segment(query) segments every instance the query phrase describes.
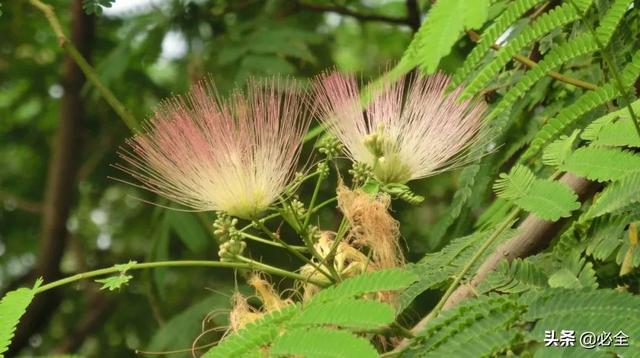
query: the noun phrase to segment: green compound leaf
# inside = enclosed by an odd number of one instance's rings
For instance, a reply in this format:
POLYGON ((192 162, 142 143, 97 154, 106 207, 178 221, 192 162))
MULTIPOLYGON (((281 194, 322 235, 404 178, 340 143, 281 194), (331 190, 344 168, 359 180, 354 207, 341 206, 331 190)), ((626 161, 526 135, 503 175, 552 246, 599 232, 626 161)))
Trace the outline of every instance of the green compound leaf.
POLYGON ((202 356, 203 358, 232 357, 239 357, 252 352, 259 351, 261 346, 268 344, 274 340, 279 334, 281 324, 295 315, 300 309, 300 305, 289 305, 278 311, 275 311, 264 316, 260 319, 247 325, 236 333, 225 338, 219 344, 208 351, 202 356))
POLYGON ((452 47, 460 37, 465 28, 478 28, 486 21, 489 5, 489 0, 448 0, 437 2, 431 7, 426 20, 416 34, 396 68, 392 72, 397 75, 407 72, 417 65, 424 73, 434 73, 441 59, 450 53, 452 47))
POLYGON ((388 291, 405 289, 418 279, 415 273, 408 270, 396 269, 389 269, 385 270, 368 272, 345 280, 338 285, 330 287, 321 291, 313 297, 311 304, 328 301, 354 297, 370 293, 382 291, 388 291))
POLYGON ((519 207, 538 216, 540 219, 555 221, 562 217, 566 217, 570 216, 572 211, 580 207, 577 196, 570 188, 560 182, 536 178, 534 174, 526 167, 521 165, 517 165, 507 174, 502 173, 494 185, 495 192, 500 197, 512 201, 519 207))
POLYGON ((496 18, 494 22, 484 31, 478 43, 469 54, 461 67, 456 72, 451 83, 453 87, 460 85, 480 62, 486 53, 491 47, 497 39, 525 13, 543 0, 519 0, 510 3, 506 10, 496 18))
POLYGON ((562 217, 569 217, 572 211, 580 208, 577 195, 567 186, 557 181, 543 180, 538 179, 533 184, 530 191, 525 197, 515 200, 515 204, 527 211, 532 213, 542 219, 546 220, 555 221, 562 217))
POLYGON ((640 173, 635 173, 624 178, 606 187, 585 215, 585 219, 590 219, 609 213, 617 213, 624 210, 632 204, 640 202, 640 173))
POLYGON ((298 329, 287 332, 275 340, 270 350, 270 356, 277 357, 289 357, 293 356, 311 358, 346 358, 357 357, 359 358, 378 357, 378 353, 375 349, 366 339, 358 337, 346 331, 333 330, 325 328, 311 328, 309 329, 298 329))
POLYGON ((387 325, 393 322, 395 318, 395 312, 393 308, 387 304, 372 300, 361 300, 351 298, 311 305, 291 320, 290 325, 328 325, 356 329, 376 329, 387 325))
POLYGON ((640 172, 640 156, 630 152, 611 148, 593 147, 584 147, 578 149, 567 157, 564 164, 559 167, 563 170, 596 181, 607 181, 618 180, 628 175, 640 172))
POLYGON ((21 288, 7 293, 0 302, 0 358, 7 351, 14 335, 15 330, 18 324, 20 319, 25 313, 27 308, 32 301, 36 293, 37 288, 42 284, 42 280, 38 279, 32 288, 21 288))

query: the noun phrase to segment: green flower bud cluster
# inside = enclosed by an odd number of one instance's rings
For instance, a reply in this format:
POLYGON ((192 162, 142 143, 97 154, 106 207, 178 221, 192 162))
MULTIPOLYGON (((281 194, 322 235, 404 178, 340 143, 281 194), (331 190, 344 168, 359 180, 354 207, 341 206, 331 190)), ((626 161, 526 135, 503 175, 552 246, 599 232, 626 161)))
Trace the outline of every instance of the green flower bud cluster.
POLYGON ((308 236, 311 240, 314 243, 318 242, 319 237, 320 239, 321 232, 320 228, 317 226, 313 225, 309 225, 307 231, 308 229, 308 236))
POLYGON ((417 205, 424 201, 425 197, 413 193, 409 187, 404 184, 392 183, 390 184, 386 184, 381 187, 381 191, 385 192, 394 198, 400 199, 413 205, 417 205))
POLYGON ((292 181, 292 184, 290 185, 297 186, 303 182, 305 175, 303 172, 297 171, 299 172, 296 172, 292 181))
POLYGON ((239 231, 236 227, 238 220, 224 213, 219 212, 216 219, 213 224, 214 230, 214 235, 220 244, 218 254, 222 262, 223 261, 234 261, 237 255, 241 255, 246 247, 246 243, 243 241, 239 231))
POLYGON ((299 200, 298 198, 295 198, 291 200, 290 205, 291 203, 291 208, 299 218, 304 216, 306 213, 306 209, 304 203, 299 200))
POLYGON ((228 241, 220 244, 218 254, 221 261, 225 262, 229 262, 236 261, 237 256, 241 255, 246 247, 245 241, 232 239, 228 241))
POLYGON ((335 158, 342 152, 343 148, 343 144, 334 136, 330 135, 326 135, 325 137, 321 139, 318 145, 318 151, 326 156, 330 160, 335 158))
POLYGON ((371 166, 365 163, 359 162, 354 162, 351 169, 348 170, 348 173, 352 175, 353 184, 358 185, 364 183, 373 176, 373 172, 371 166))
POLYGON ((214 234, 219 243, 223 243, 232 240, 240 240, 241 238, 240 234, 236 227, 239 220, 221 212, 218 212, 215 220, 213 224, 214 230, 214 234))
POLYGON ((329 170, 330 172, 329 165, 326 163, 328 162, 322 162, 318 163, 316 170, 322 178, 323 177, 327 177, 329 174, 329 170))

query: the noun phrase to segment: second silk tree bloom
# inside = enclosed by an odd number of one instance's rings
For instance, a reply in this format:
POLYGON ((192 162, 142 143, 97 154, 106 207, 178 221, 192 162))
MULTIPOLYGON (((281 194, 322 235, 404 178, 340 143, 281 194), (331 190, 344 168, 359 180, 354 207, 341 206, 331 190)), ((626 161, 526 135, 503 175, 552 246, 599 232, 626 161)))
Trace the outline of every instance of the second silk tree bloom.
POLYGON ((482 117, 485 111, 485 103, 457 100, 461 88, 447 94, 446 89, 450 82, 446 75, 438 74, 410 80, 406 77, 394 83, 386 83, 372 92, 368 99, 363 99, 355 77, 337 73, 329 73, 318 76, 315 82, 316 108, 318 117, 344 145, 348 156, 354 161, 369 165, 377 179, 386 183, 402 183, 436 174, 466 162, 474 149, 479 149, 487 137, 482 132, 482 117))
POLYGON ((128 148, 122 151, 121 156, 131 165, 120 168, 140 181, 142 187, 168 198, 192 209, 202 211, 223 211, 231 215, 247 219, 257 218, 282 192, 293 175, 302 145, 302 138, 308 126, 299 92, 293 83, 283 80, 273 79, 265 82, 252 81, 248 82, 246 92, 236 91, 225 101, 219 97, 211 81, 204 81, 197 85, 186 96, 174 98, 162 104, 140 134, 128 141, 128 148))

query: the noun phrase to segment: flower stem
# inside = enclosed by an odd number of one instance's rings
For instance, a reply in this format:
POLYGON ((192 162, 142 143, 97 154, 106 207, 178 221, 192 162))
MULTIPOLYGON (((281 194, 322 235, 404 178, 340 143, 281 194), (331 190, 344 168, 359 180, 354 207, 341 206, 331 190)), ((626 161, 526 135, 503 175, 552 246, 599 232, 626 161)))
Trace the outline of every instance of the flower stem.
POLYGON ((310 210, 311 213, 315 213, 325 206, 337 200, 337 197, 333 197, 331 198, 326 200, 314 207, 313 210, 310 210))
POLYGON ((321 282, 294 272, 289 271, 285 270, 266 264, 253 260, 243 256, 236 256, 236 258, 240 260, 249 265, 249 269, 259 269, 266 272, 275 274, 284 277, 295 279, 300 281, 313 283, 315 285, 319 285, 322 287, 326 286, 326 283, 321 282))
MULTIPOLYGON (((248 239, 265 244, 273 246, 282 248, 287 249, 285 246, 277 242, 272 241, 261 238, 257 236, 253 235, 243 232, 239 232, 240 235, 248 239)), ((289 245, 289 248, 299 251, 304 252, 308 251, 308 248, 303 246, 299 246, 289 245)))
MULTIPOLYGON (((134 270, 149 269, 163 267, 216 267, 238 269, 253 269, 258 268, 269 273, 303 281, 308 281, 322 286, 322 282, 314 282, 302 275, 253 261, 240 263, 236 262, 228 262, 201 260, 181 260, 177 261, 163 261, 131 264, 127 266, 127 271, 134 270)), ((35 293, 40 293, 68 284, 78 281, 95 277, 118 273, 122 271, 121 267, 113 266, 111 267, 80 273, 40 286, 35 293)))
POLYGON ((256 226, 262 230, 266 235, 274 241, 281 243, 284 247, 288 249, 292 254, 307 264, 313 267, 319 272, 328 278, 331 282, 335 282, 335 278, 325 271, 319 266, 298 251, 292 249, 290 245, 283 240, 277 235, 270 231, 264 224, 261 220, 255 220, 256 226))
POLYGON ((320 187, 325 177, 321 174, 319 173, 316 183, 309 206, 307 213, 305 217, 303 225, 303 229, 306 231, 307 228, 311 218, 312 213, 313 213, 315 202, 317 199, 318 194, 320 189, 320 187))

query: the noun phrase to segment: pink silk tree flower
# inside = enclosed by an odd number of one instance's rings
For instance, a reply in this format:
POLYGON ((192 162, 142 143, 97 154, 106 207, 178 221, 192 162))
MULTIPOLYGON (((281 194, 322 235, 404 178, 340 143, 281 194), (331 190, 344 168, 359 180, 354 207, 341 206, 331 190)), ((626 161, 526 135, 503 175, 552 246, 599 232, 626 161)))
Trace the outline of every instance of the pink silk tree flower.
POLYGON ((483 123, 482 118, 487 106, 483 102, 461 101, 457 99, 463 88, 446 93, 450 80, 446 75, 440 73, 410 80, 406 77, 392 83, 385 83, 371 92, 368 100, 362 100, 362 95, 355 77, 334 72, 320 75, 315 79, 314 86, 316 101, 315 114, 343 144, 347 155, 351 160, 369 165, 377 179, 385 183, 405 183, 411 180, 430 176, 463 164, 469 160, 471 154, 486 142, 487 136, 482 133, 483 123))
POLYGON ((204 81, 194 87, 187 95, 174 98, 163 103, 144 127, 141 133, 127 141, 128 148, 121 151, 120 155, 130 166, 116 166, 137 179, 142 187, 197 211, 223 211, 230 215, 248 219, 255 219, 280 195, 292 177, 301 151, 302 139, 308 127, 302 97, 293 83, 285 80, 273 79, 265 82, 249 81, 246 93, 237 90, 226 100, 219 98, 212 81, 204 81))

